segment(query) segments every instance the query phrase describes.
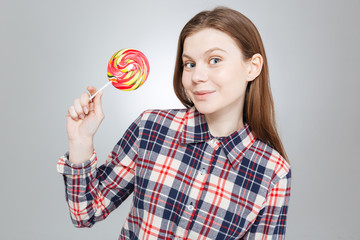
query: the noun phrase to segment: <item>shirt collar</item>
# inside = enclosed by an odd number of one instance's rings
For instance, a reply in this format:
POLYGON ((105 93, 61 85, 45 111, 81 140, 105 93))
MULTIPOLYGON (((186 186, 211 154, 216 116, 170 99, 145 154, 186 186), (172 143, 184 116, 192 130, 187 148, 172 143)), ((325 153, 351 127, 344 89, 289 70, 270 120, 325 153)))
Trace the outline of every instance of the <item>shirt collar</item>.
POLYGON ((227 157, 235 169, 238 169, 239 165, 241 161, 245 155, 246 151, 250 148, 255 141, 256 139, 250 127, 246 122, 243 127, 229 136, 222 139, 221 143, 224 151, 227 157))
POLYGON ((204 115, 200 113, 193 107, 189 109, 188 110, 184 117, 184 126, 179 139, 180 143, 191 144, 189 143, 205 142, 211 139, 213 135, 211 135, 204 115))
MULTIPOLYGON (((249 149, 256 139, 249 126, 246 122, 243 127, 229 136, 220 138, 218 139, 228 159, 231 163, 234 168, 237 169, 239 164, 245 155, 245 152, 249 149)), ((191 143, 206 142, 214 138, 210 132, 204 115, 200 113, 194 108, 189 108, 184 117, 184 126, 179 138, 180 143, 191 144, 191 143)))

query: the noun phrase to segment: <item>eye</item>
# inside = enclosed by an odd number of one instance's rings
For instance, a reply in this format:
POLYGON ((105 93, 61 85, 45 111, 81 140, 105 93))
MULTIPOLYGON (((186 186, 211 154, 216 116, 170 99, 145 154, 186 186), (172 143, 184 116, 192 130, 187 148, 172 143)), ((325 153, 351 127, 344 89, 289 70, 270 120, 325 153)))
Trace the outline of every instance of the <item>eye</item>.
POLYGON ((211 64, 215 64, 220 62, 221 61, 220 58, 211 58, 209 62, 211 64))
POLYGON ((186 62, 185 64, 184 62, 184 67, 187 68, 191 68, 195 67, 195 63, 191 62, 186 62))

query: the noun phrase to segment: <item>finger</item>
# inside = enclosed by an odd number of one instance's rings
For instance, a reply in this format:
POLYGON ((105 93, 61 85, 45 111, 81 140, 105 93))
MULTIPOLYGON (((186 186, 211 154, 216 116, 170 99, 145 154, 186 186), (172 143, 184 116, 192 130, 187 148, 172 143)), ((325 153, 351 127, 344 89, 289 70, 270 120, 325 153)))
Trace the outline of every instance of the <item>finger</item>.
POLYGON ((80 119, 83 119, 85 117, 82 106, 81 107, 80 99, 78 98, 74 100, 74 105, 73 105, 77 114, 80 119))
POLYGON ((84 92, 83 94, 82 92, 80 99, 80 103, 83 109, 83 111, 85 114, 86 115, 88 114, 89 110, 89 94, 84 92))
POLYGON ((102 102, 102 100, 101 102, 103 92, 101 90, 94 98, 94 110, 96 114, 97 115, 103 117, 104 113, 103 115, 102 102))
POLYGON ((87 88, 87 89, 89 92, 91 96, 95 94, 97 90, 95 87, 91 86, 90 86, 88 87, 87 88))
POLYGON ((94 104, 95 103, 91 102, 89 104, 89 112, 95 111, 94 110, 94 104))
POLYGON ((76 121, 79 120, 78 115, 75 110, 74 106, 72 106, 68 108, 68 116, 69 116, 74 120, 76 121))

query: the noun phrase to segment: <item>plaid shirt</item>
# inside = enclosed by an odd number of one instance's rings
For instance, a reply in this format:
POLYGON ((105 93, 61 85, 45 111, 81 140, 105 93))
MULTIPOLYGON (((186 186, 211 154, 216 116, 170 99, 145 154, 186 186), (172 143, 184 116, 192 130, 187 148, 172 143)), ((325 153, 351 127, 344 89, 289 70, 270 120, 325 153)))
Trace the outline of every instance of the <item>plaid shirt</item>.
POLYGON ((90 160, 81 164, 72 164, 67 159, 67 155, 60 158, 57 165, 58 171, 64 175, 66 190, 66 197, 70 210, 73 223, 78 227, 90 227, 96 222, 105 218, 133 192, 133 204, 122 230, 118 239, 284 239, 290 189, 290 168, 288 163, 273 149, 261 141, 255 138, 247 124, 243 128, 227 137, 215 138, 210 134, 204 115, 192 109, 162 111, 158 110, 145 111, 128 129, 112 151, 105 164, 97 168, 97 160, 95 152, 90 160))

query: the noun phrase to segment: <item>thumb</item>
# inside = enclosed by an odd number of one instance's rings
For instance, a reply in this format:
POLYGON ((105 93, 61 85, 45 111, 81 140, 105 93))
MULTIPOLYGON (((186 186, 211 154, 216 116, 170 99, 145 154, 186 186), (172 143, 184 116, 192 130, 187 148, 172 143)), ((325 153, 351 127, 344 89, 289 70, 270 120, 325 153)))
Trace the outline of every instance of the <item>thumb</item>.
POLYGON ((97 90, 95 87, 91 86, 90 86, 88 87, 87 88, 87 89, 89 92, 91 96, 95 94, 97 90))
POLYGON ((102 99, 103 91, 101 91, 94 97, 93 101, 94 105, 94 110, 96 115, 103 116, 104 114, 103 115, 102 103, 102 99))

